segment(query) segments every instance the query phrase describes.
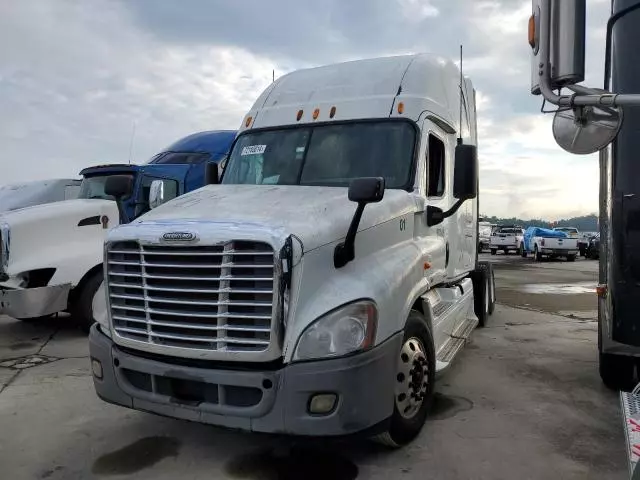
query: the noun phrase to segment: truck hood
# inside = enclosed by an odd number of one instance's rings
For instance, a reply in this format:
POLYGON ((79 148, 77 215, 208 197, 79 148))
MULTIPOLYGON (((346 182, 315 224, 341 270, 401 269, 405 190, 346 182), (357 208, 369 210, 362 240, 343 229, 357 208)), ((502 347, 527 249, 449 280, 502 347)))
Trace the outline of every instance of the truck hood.
MULTIPOLYGON (((44 256, 49 257, 53 261, 54 252, 77 252, 88 242, 103 238, 107 230, 103 228, 102 217, 108 217, 108 228, 118 225, 119 217, 116 202, 98 199, 75 199, 28 207, 0 214, 0 224, 8 224, 10 237, 9 250, 9 264, 7 273, 11 274, 35 268, 43 268, 49 265, 31 266, 37 257, 44 256)), ((100 239, 95 247, 100 250, 100 239)))
MULTIPOLYGON (((347 199, 347 187, 224 185, 209 185, 173 200, 140 217, 131 225, 167 223, 169 228, 177 227, 181 223, 199 222, 220 223, 220 227, 242 230, 268 231, 270 235, 282 238, 294 233, 302 241, 306 252, 345 237, 357 205, 347 199)), ((416 210, 416 201, 410 193, 402 190, 386 190, 382 202, 367 205, 358 230, 363 230, 416 210)))

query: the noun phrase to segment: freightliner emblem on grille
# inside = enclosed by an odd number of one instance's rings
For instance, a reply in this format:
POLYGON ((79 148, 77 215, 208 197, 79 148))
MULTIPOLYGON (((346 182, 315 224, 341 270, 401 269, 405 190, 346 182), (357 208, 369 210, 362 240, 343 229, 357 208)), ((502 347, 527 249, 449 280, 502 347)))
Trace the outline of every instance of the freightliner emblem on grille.
POLYGON ((169 232, 163 234, 161 238, 166 241, 191 241, 196 239, 196 235, 191 232, 169 232))

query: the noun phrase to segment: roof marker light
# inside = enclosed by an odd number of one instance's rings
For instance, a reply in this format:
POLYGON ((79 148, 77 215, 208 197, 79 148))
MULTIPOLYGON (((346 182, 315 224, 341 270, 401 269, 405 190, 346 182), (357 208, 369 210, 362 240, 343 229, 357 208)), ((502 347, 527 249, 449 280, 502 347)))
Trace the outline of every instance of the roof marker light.
POLYGON ((403 114, 404 110, 404 104, 403 102, 399 102, 397 108, 398 115, 399 114, 403 114))
POLYGON ((336 107, 334 106, 332 106, 330 110, 330 118, 333 118, 335 115, 336 111, 336 107))
POLYGON ((303 114, 303 110, 301 108, 297 113, 296 120, 298 121, 302 118, 303 114))
POLYGON ((312 116, 315 121, 318 117, 320 112, 319 108, 317 108, 313 111, 313 115, 312 116))
POLYGON ((245 123, 245 127, 247 127, 247 128, 251 125, 252 119, 251 115, 250 117, 249 115, 246 119, 245 123))

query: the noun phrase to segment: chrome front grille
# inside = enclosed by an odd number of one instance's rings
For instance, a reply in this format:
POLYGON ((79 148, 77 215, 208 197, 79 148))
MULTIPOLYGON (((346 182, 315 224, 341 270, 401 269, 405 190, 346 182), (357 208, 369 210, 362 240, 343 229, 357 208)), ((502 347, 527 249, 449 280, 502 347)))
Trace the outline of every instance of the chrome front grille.
POLYGON ((268 348, 271 340, 274 297, 274 251, 269 244, 251 241, 231 241, 220 245, 206 246, 141 245, 136 241, 120 241, 109 244, 107 252, 107 275, 110 313, 114 329, 119 337, 166 346, 215 351, 260 352, 268 348))

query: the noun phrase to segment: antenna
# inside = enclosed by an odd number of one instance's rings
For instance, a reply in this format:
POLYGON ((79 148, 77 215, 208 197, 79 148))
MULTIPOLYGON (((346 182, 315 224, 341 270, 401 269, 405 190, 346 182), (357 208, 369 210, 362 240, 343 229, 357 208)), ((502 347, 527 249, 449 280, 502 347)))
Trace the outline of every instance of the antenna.
POLYGON ((275 71, 273 68, 272 73, 272 82, 276 81, 275 80, 275 71))
POLYGON ((134 120, 132 128, 132 134, 131 134, 129 150, 128 162, 129 166, 131 164, 131 160, 133 147, 135 134, 136 128, 136 124, 135 120, 134 120))
POLYGON ((464 81, 463 76, 463 47, 464 46, 460 45, 460 89, 459 122, 459 135, 457 141, 458 145, 462 144, 462 124, 463 102, 463 97, 464 93, 463 86, 464 81))

